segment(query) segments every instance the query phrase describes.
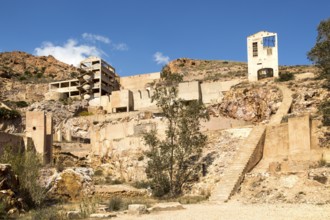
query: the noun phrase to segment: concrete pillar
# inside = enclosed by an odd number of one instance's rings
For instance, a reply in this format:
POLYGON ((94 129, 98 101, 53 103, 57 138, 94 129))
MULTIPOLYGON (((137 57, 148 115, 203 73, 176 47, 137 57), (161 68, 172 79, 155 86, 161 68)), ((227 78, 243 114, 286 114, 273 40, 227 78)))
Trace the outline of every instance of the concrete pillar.
POLYGON ((296 161, 309 160, 310 160, 311 141, 310 132, 311 131, 310 126, 310 120, 309 115, 306 115, 306 116, 290 118, 288 119, 289 139, 289 158, 296 161))

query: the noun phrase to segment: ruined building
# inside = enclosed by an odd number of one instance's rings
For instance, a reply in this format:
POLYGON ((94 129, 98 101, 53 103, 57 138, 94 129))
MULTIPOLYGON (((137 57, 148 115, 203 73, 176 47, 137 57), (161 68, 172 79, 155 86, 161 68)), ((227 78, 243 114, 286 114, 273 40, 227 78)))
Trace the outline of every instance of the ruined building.
POLYGON ((248 63, 248 77, 249 81, 256 81, 263 78, 268 77, 279 77, 278 66, 278 46, 277 35, 278 34, 264 31, 261 31, 252 35, 247 38, 248 63))
POLYGON ((72 98, 82 98, 88 100, 94 100, 89 104, 98 106, 101 105, 101 97, 104 96, 110 95, 112 91, 119 90, 119 78, 115 71, 113 67, 103 60, 97 57, 89 57, 81 62, 80 67, 83 71, 82 74, 75 79, 61 81, 55 82, 49 84, 49 93, 47 99, 51 99, 72 98))

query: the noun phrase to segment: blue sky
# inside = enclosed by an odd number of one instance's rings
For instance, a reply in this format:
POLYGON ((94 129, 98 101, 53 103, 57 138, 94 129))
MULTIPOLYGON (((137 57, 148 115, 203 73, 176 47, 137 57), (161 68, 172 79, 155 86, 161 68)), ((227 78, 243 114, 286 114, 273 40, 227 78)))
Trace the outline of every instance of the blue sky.
POLYGON ((305 0, 250 1, 190 0, 168 0, 164 1, 150 0, 47 0, 2 0, 0 7, 1 11, 0 16, 0 52, 19 50, 38 55, 52 54, 59 59, 69 63, 77 63, 81 59, 91 54, 100 56, 115 67, 117 71, 121 76, 160 71, 163 65, 169 60, 185 57, 197 59, 246 61, 246 37, 259 31, 264 30, 278 33, 279 47, 279 61, 281 65, 290 65, 309 64, 305 54, 314 45, 317 33, 316 28, 320 21, 330 17, 330 0, 305 0))

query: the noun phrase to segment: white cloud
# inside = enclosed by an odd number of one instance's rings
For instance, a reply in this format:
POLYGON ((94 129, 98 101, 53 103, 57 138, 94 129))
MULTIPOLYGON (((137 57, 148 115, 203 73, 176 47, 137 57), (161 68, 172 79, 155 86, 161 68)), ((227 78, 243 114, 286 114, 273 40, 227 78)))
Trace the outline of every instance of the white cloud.
POLYGON ((88 33, 83 33, 82 35, 83 39, 90 41, 94 43, 97 41, 99 41, 106 44, 110 44, 111 42, 112 41, 108 38, 104 36, 88 33))
POLYGON ((128 46, 124 43, 120 43, 118 44, 114 44, 112 45, 114 50, 123 51, 127 51, 128 50, 128 46))
POLYGON ((92 46, 81 44, 79 45, 77 41, 73 39, 69 39, 63 46, 57 46, 50 42, 47 42, 43 43, 41 47, 37 48, 34 49, 36 55, 39 56, 46 56, 51 55, 55 57, 57 59, 65 63, 72 64, 76 66, 79 66, 79 64, 82 60, 87 58, 89 56, 95 56, 100 57, 105 54, 102 50, 94 46, 92 46))
POLYGON ((158 64, 162 64, 164 65, 168 63, 170 59, 169 57, 164 55, 160 52, 156 52, 153 56, 154 57, 154 61, 158 64))

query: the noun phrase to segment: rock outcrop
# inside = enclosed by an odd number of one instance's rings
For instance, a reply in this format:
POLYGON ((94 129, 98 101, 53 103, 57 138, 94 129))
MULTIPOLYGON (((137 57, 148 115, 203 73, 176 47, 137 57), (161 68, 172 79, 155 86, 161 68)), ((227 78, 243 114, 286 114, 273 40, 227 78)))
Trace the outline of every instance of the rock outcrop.
POLYGON ((197 60, 186 58, 181 58, 172 61, 168 63, 164 70, 168 71, 172 73, 178 73, 183 75, 185 80, 189 81, 192 80, 216 81, 219 80, 230 79, 244 77, 247 73, 247 64, 242 62, 225 61, 217 60, 197 60))
POLYGON ((20 212, 24 211, 24 205, 22 200, 19 196, 18 189, 19 191, 19 182, 17 176, 12 172, 11 165, 7 164, 0 164, 0 205, 2 209, 3 210, 0 210, 0 219, 1 217, 1 211, 5 211, 4 212, 8 214, 15 215, 19 213, 20 212))
POLYGON ((76 167, 74 168, 69 168, 59 173, 53 170, 53 175, 48 177, 49 181, 46 183, 46 187, 49 188, 47 194, 48 198, 63 201, 76 201, 86 196, 91 196, 94 192, 94 185, 92 181, 93 170, 90 168, 76 167))
POLYGON ((78 69, 74 66, 63 63, 50 56, 43 56, 39 57, 23 52, 16 51, 12 52, 8 52, 0 53, 0 100, 21 101, 34 102, 44 100, 44 95, 48 90, 48 83, 57 80, 62 80, 78 76, 78 69))
POLYGON ((63 63, 57 60, 52 56, 34 56, 30 54, 24 52, 18 51, 14 51, 12 52, 8 52, 0 53, 0 76, 5 78, 9 78, 16 75, 30 75, 41 73, 44 77, 49 77, 55 80, 60 80, 69 78, 78 73, 78 69, 74 66, 63 63))
POLYGON ((219 108, 221 115, 226 116, 231 118, 254 122, 260 122, 265 120, 269 120, 271 115, 276 113, 277 110, 281 103, 282 96, 280 91, 274 86, 265 85, 261 85, 257 86, 253 84, 245 84, 237 86, 233 89, 226 93, 221 103, 215 107, 219 108))

